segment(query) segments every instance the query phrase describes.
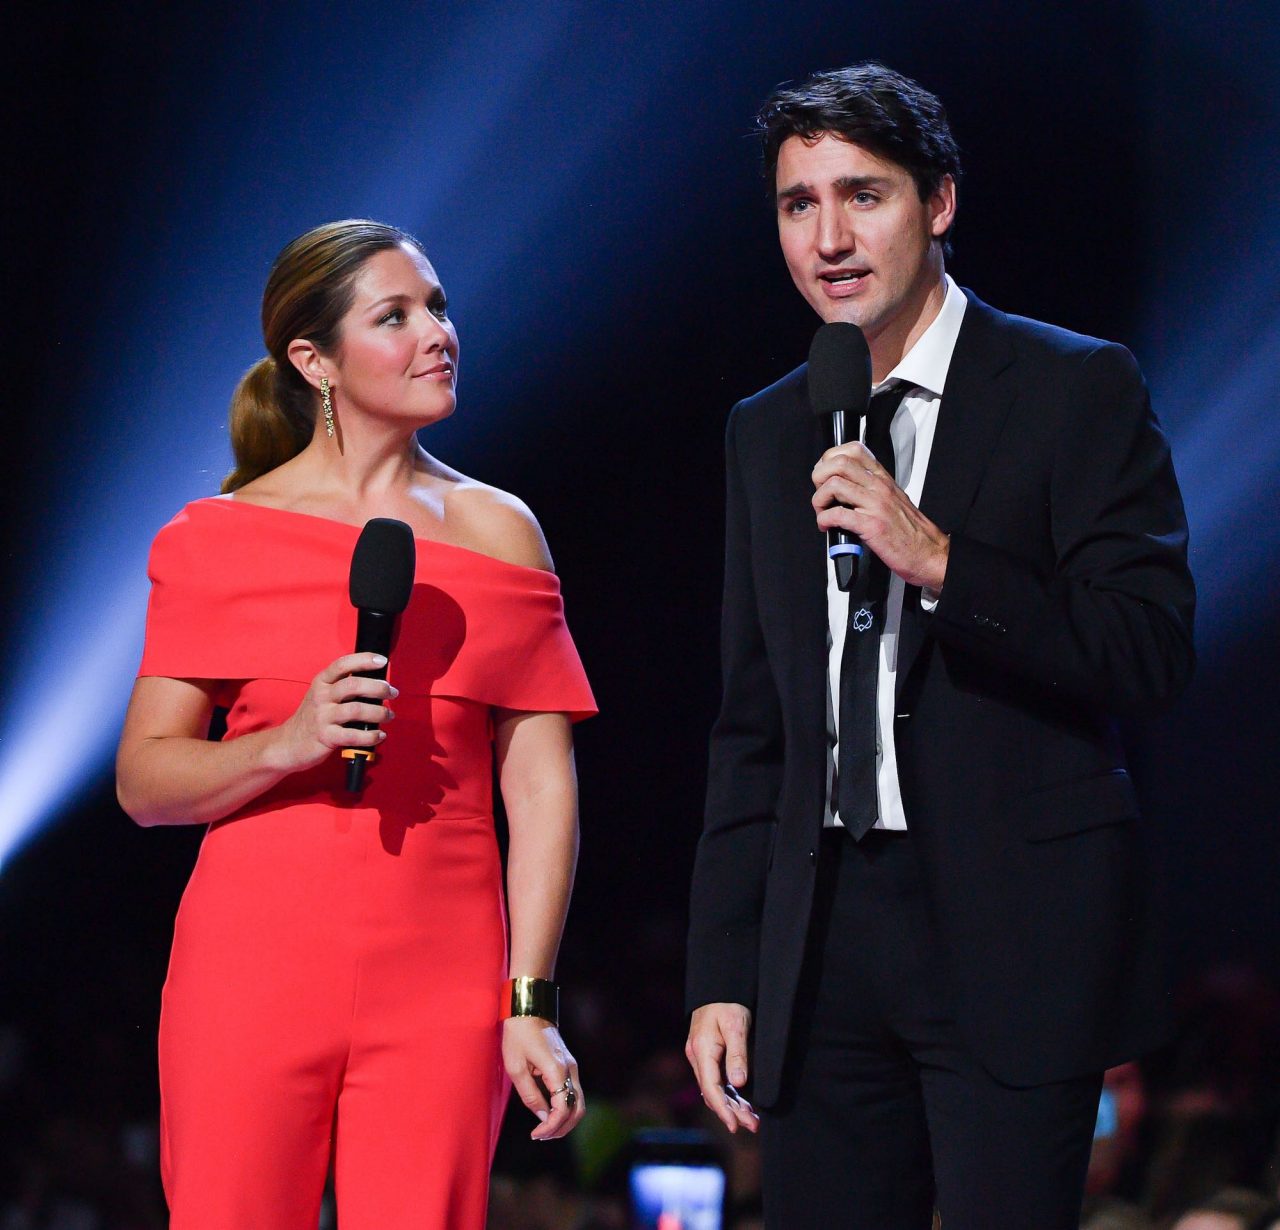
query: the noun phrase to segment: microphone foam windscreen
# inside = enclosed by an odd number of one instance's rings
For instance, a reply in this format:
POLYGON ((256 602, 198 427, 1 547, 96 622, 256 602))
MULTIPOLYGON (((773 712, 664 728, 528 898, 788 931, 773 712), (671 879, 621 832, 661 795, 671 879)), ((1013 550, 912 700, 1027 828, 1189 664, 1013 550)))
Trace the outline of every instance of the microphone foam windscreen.
POLYGON ((403 611, 408 604, 413 584, 416 560, 415 540, 411 528, 403 521, 387 518, 373 518, 365 524, 354 549, 350 571, 349 592, 352 606, 391 614, 403 611))
POLYGON ((816 416, 828 416, 836 412, 862 414, 868 405, 872 381, 869 350, 863 333, 856 325, 846 322, 825 323, 816 331, 810 347, 807 378, 811 409, 816 416))

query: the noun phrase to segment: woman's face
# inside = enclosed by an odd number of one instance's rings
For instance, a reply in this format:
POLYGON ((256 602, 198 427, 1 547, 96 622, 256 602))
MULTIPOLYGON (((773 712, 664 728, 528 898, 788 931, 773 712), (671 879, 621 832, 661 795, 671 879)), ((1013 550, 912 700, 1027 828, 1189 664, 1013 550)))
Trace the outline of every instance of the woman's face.
POLYGON ((430 263, 410 244, 370 256, 357 275, 352 304, 341 323, 341 342, 333 358, 335 402, 339 412, 349 409, 378 417, 409 420, 419 427, 448 417, 455 408, 458 343, 443 291, 430 263))

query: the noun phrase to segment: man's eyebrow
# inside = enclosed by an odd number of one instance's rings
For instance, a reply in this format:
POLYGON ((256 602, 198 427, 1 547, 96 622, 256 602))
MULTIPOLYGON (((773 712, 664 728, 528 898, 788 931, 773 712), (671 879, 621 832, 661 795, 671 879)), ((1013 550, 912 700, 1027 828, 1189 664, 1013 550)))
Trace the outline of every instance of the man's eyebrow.
POLYGON ((864 176, 852 176, 842 177, 834 181, 834 186, 845 192, 858 191, 870 188, 885 188, 890 184, 890 180, 884 176, 868 175, 864 176))
POLYGON ((791 199, 800 196, 812 194, 812 188, 809 184, 802 182, 798 182, 786 188, 777 190, 776 198, 779 203, 785 200, 791 199))
MULTIPOLYGON (((839 191, 845 193, 855 192, 871 188, 886 189, 890 184, 889 178, 884 176, 866 175, 868 176, 844 176, 833 181, 833 186, 839 191)), ((813 195, 813 186, 805 182, 798 182, 778 191, 776 197, 778 204, 802 196, 813 195)))

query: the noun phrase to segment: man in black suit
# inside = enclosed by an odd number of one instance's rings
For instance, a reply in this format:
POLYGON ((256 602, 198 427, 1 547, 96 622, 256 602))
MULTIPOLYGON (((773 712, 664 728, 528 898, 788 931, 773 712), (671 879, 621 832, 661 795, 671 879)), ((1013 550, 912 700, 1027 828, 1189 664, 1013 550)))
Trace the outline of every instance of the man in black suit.
POLYGON ((769 1227, 926 1230, 936 1203, 946 1230, 1075 1230, 1103 1071, 1158 1041, 1166 1002, 1141 825, 1115 719, 1171 701, 1191 675, 1194 589, 1186 565, 1186 522, 1169 455, 1134 360, 1124 348, 993 310, 946 276, 943 257, 955 213, 958 154, 939 101, 913 81, 866 63, 775 92, 759 116, 783 254, 797 288, 824 321, 856 323, 869 343, 874 389, 865 442, 833 448, 810 410, 805 366, 735 407, 727 428, 727 544, 722 636, 723 706, 712 735, 707 812, 693 879, 688 983, 689 1053, 706 1101, 731 1130, 757 1127, 756 1111, 734 1089, 749 1080, 762 1115, 766 1219, 769 1227), (852 530, 867 548, 851 594, 839 590, 819 529, 852 530))

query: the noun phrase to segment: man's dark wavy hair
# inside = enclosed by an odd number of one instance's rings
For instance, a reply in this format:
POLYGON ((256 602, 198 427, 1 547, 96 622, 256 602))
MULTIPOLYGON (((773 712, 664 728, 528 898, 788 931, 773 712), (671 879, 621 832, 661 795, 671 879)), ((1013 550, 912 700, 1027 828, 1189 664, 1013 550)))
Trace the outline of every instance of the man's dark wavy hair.
MULTIPOLYGON (((958 185, 961 175, 959 151, 940 100, 914 81, 872 60, 844 68, 817 72, 798 84, 779 86, 764 103, 755 120, 763 143, 764 171, 771 190, 775 190, 778 153, 783 142, 794 135, 810 140, 830 132, 904 168, 914 179, 921 201, 926 201, 948 174, 958 185)), ((950 256, 950 229, 943 238, 944 254, 950 256)))

